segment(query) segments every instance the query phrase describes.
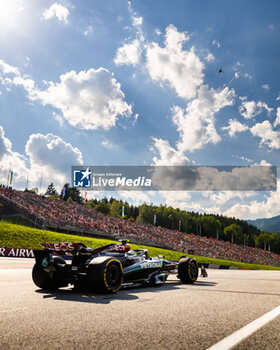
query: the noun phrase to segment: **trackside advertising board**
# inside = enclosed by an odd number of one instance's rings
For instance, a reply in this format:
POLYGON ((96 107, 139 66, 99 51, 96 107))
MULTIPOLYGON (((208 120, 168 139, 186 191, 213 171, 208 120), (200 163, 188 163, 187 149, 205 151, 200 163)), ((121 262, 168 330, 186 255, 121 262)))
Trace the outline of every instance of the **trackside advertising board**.
POLYGON ((34 256, 33 251, 29 249, 11 248, 4 247, 0 247, 0 257, 4 257, 23 258, 34 258, 34 256))

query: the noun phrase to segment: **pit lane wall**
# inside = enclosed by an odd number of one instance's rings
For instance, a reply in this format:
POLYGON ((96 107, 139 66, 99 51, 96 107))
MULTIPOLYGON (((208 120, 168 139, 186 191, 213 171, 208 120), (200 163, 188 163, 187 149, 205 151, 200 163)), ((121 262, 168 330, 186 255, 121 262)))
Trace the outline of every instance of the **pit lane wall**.
POLYGON ((29 249, 11 248, 4 247, 0 247, 0 257, 4 257, 19 258, 34 258, 34 255, 33 250, 29 249))

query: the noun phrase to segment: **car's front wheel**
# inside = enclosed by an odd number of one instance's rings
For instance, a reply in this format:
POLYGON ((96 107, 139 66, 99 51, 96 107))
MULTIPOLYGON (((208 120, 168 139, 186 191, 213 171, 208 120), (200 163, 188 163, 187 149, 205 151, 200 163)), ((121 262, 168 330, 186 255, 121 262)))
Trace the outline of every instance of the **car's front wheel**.
POLYGON ((181 281, 181 282, 186 284, 186 283, 190 284, 195 282, 197 280, 199 271, 197 261, 193 258, 189 257, 187 258, 183 258, 179 261, 178 270, 178 277, 181 281))

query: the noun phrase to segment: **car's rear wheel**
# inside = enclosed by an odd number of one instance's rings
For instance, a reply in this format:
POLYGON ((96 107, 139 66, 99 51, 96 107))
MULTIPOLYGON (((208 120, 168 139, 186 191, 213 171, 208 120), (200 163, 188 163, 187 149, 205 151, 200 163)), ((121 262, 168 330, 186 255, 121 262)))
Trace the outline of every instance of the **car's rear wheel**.
POLYGON ((181 282, 186 284, 186 283, 190 284, 195 282, 197 280, 198 276, 198 266, 197 262, 194 258, 188 257, 190 258, 183 258, 179 261, 178 270, 178 277, 181 281, 181 282))
MULTIPOLYGON (((67 265, 64 259, 58 255, 53 258, 53 269, 48 272, 44 269, 43 260, 41 263, 37 261, 34 266, 32 271, 32 275, 33 281, 35 285, 42 289, 51 290, 55 290, 60 287, 64 287, 68 285, 68 272, 67 265)), ((48 263, 46 260, 46 267, 48 267, 48 263)))
POLYGON ((117 259, 109 258, 101 262, 97 260, 92 262, 88 267, 87 275, 88 279, 88 283, 91 290, 102 293, 114 293, 120 289, 123 281, 123 271, 121 263, 117 259))
POLYGON ((59 288, 58 284, 54 281, 52 279, 49 272, 46 272, 41 266, 36 263, 35 264, 33 267, 32 273, 32 277, 34 284, 38 287, 42 289, 49 290, 55 290, 59 288))

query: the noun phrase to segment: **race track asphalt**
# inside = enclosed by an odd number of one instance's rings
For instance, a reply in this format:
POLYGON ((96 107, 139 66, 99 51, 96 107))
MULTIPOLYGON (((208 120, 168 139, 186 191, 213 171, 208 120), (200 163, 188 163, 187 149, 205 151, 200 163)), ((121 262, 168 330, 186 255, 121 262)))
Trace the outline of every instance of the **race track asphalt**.
MULTIPOLYGON (((142 288, 124 289, 112 295, 101 295, 85 292, 73 292, 71 287, 52 292, 41 291, 33 283, 31 277, 31 261, 21 264, 19 260, 15 262, 0 259, 0 349, 63 349, 134 350, 151 349, 202 350, 210 347, 229 335, 280 305, 280 271, 208 270, 208 279, 201 278, 193 285, 182 285, 173 274, 164 286, 153 288, 142 288)), ((237 350, 253 349, 280 349, 280 316, 273 320, 233 348, 237 350)))

